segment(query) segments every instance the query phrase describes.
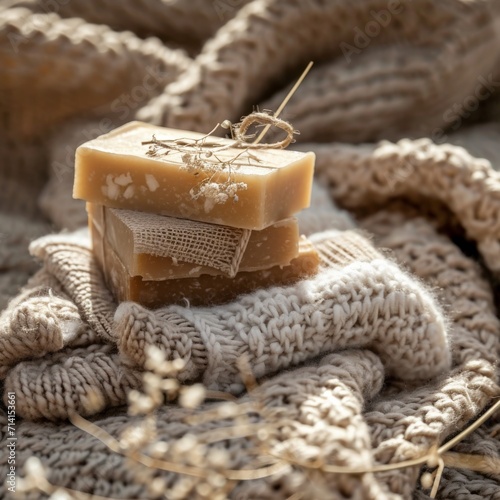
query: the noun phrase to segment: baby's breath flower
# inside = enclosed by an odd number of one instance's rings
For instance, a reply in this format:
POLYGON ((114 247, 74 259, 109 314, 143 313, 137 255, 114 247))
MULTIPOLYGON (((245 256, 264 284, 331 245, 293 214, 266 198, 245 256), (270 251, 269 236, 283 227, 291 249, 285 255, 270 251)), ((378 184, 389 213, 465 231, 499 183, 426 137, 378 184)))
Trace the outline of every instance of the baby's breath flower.
POLYGON ((226 189, 227 196, 232 197, 234 197, 238 188, 238 186, 234 183, 232 183, 228 185, 226 189))
POLYGON ((226 482, 226 480, 224 476, 220 474, 216 473, 212 474, 208 477, 208 482, 216 489, 220 489, 225 486, 226 482))
POLYGON ((193 450, 193 449, 198 443, 196 437, 192 434, 188 433, 174 443, 172 447, 173 449, 173 453, 178 453, 182 455, 189 452, 193 450))
POLYGON ((120 444, 123 449, 137 449, 143 446, 152 440, 155 435, 155 431, 150 422, 146 418, 139 423, 128 427, 121 433, 120 444))
MULTIPOLYGON (((150 145, 147 156, 156 156, 161 154, 178 153, 182 162, 179 168, 197 176, 201 173, 205 174, 200 184, 190 190, 191 199, 196 200, 201 197, 205 198, 204 209, 209 212, 216 204, 224 204, 229 200, 238 201, 237 191, 247 188, 247 184, 243 182, 236 183, 233 179, 234 172, 245 158, 249 163, 253 161, 258 163, 259 159, 250 152, 250 147, 245 147, 242 143, 237 141, 234 145, 221 143, 216 141, 205 141, 210 136, 217 128, 201 139, 183 139, 160 141, 153 136, 152 141, 142 143, 150 145), (226 154, 218 154, 234 146, 244 148, 232 158, 228 158, 226 154)), ((233 137, 234 126, 226 119, 220 127, 231 129, 233 137)))
POLYGON ((177 395, 179 388, 179 382, 175 379, 164 379, 163 381, 162 379, 161 387, 164 392, 169 396, 174 397, 177 395))
POLYGON ((148 491, 151 496, 151 497, 155 498, 159 497, 167 491, 168 486, 166 482, 163 478, 154 478, 148 485, 148 491))
POLYGON ((154 393, 156 391, 161 389, 162 380, 161 377, 156 374, 152 372, 145 372, 143 376, 143 380, 148 393, 150 392, 154 393))
POLYGON ((215 196, 215 202, 218 204, 224 204, 228 199, 229 198, 227 194, 225 193, 220 193, 215 196))
POLYGON ((423 489, 429 489, 432 487, 434 479, 433 478, 432 474, 428 472, 424 472, 426 473, 423 473, 420 479, 421 485, 423 489))
POLYGON ((25 472, 27 477, 31 479, 38 479, 46 477, 46 473, 44 468, 39 458, 32 456, 27 459, 24 465, 25 472))
POLYGON ((179 404, 185 408, 192 409, 196 408, 204 401, 206 392, 204 387, 200 384, 194 384, 194 385, 183 388, 179 398, 179 404))
POLYGON ((176 482, 169 492, 169 498, 173 500, 184 500, 189 497, 189 495, 196 483, 196 479, 186 476, 181 478, 176 482))
POLYGON ((129 413, 132 415, 143 415, 148 413, 152 411, 156 406, 154 399, 151 396, 143 394, 135 390, 131 390, 128 395, 129 405, 129 413))
POLYGON ((167 453, 169 449, 169 446, 167 442, 163 441, 159 441, 152 443, 149 448, 150 452, 149 450, 150 455, 154 458, 160 458, 164 457, 167 453))
POLYGON ((71 495, 67 492, 61 489, 59 489, 50 495, 49 500, 72 500, 72 499, 71 495))
POLYGON ((183 359, 179 358, 177 358, 171 362, 172 368, 176 373, 177 373, 184 369, 186 364, 186 363, 183 359))
POLYGON ((166 360, 165 356, 165 352, 156 346, 152 345, 149 345, 145 347, 146 358, 145 368, 148 370, 154 371, 156 367, 161 366, 166 360))
POLYGON ((224 449, 211 449, 207 456, 207 461, 213 468, 220 469, 227 468, 229 463, 229 453, 224 449))
POLYGON ((209 483, 205 482, 200 482, 200 483, 196 485, 196 491, 201 498, 212 498, 213 490, 213 489, 209 483))

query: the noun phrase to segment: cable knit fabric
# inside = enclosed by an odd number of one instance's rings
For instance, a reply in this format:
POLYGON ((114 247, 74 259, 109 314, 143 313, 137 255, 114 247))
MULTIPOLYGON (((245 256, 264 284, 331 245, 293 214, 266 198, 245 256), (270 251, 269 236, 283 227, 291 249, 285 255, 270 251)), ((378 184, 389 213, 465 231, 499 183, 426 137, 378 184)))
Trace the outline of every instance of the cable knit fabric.
MULTIPOLYGON (((192 0, 6 0, 0 4, 0 301, 0 440, 5 444, 9 429, 9 395, 15 394, 16 471, 20 477, 29 457, 39 457, 51 485, 106 497, 128 499, 172 498, 421 500, 432 497, 427 475, 437 464, 422 458, 465 428, 500 397, 500 322, 497 311, 500 270, 500 168, 498 115, 500 8, 495 0, 361 0, 192 0), (275 111, 309 60, 316 63, 281 115, 300 132, 291 148, 316 152, 316 172, 310 208, 297 215, 300 229, 317 248, 322 264, 318 274, 292 286, 267 288, 215 307, 168 305, 152 311, 132 302, 116 303, 92 254, 83 201, 71 199, 76 147, 133 119, 206 133, 225 119, 235 122, 254 109, 275 111), (135 401, 161 387, 180 392, 178 401, 170 392, 151 416, 132 415, 135 401), (79 414, 118 441, 116 450, 67 420, 79 414), (206 400, 193 408, 183 406, 183 390, 198 383, 208 391, 206 400), (177 367, 164 382, 151 372, 153 358, 164 359, 177 367), (126 458, 127 450, 146 456, 149 467, 126 458), (384 466, 411 460, 419 464, 388 470, 384 466), (152 457, 168 464, 167 470, 150 466, 152 457)), ((500 499, 500 415, 496 414, 447 452, 436 499, 500 499)), ((12 497, 4 479, 10 466, 6 452, 0 453, 0 499, 12 497)), ((26 499, 48 498, 50 493, 26 492, 26 499)), ((265 141, 279 137, 271 128, 265 141)))

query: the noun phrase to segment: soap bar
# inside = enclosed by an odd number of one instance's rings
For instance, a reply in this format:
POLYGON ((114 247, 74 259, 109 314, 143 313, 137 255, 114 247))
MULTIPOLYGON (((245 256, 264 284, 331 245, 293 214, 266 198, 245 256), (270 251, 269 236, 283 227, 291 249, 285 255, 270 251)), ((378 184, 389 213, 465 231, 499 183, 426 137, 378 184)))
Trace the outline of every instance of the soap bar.
POLYGON ((203 134, 155 126, 139 122, 131 122, 78 147, 76 153, 73 197, 110 207, 149 212, 176 217, 247 229, 260 230, 291 216, 309 206, 315 158, 315 154, 277 149, 244 149, 231 147, 219 152, 221 146, 234 145, 234 141, 213 137, 204 138, 203 134), (151 141, 153 136, 158 140, 175 142, 190 154, 175 150, 161 150, 153 156, 148 155, 149 146, 141 143, 151 141), (208 161, 212 165, 228 164, 222 172, 209 172, 206 166, 208 161), (201 188, 210 185, 210 189, 202 195, 201 188), (208 146, 194 148, 195 142, 208 146), (201 166, 193 168, 195 159, 201 166), (216 197, 219 189, 223 191, 222 196, 216 197))
POLYGON ((277 266, 264 270, 249 272, 240 272, 234 277, 205 275, 195 278, 173 279, 157 281, 145 280, 137 276, 133 277, 129 275, 123 263, 93 224, 91 230, 95 256, 103 271, 108 286, 118 302, 127 301, 134 301, 147 307, 156 308, 171 304, 185 304, 187 300, 192 306, 204 306, 225 303, 233 300, 239 295, 252 292, 260 288, 288 285, 315 274, 318 270, 320 262, 319 256, 313 245, 303 237, 299 243, 299 255, 291 261, 290 265, 283 267, 277 266))
MULTIPOLYGON (((176 234, 172 222, 178 219, 141 212, 115 209, 87 203, 87 209, 90 223, 94 224, 101 235, 105 235, 111 247, 118 256, 131 276, 140 276, 147 280, 158 280, 191 277, 197 277, 203 274, 218 275, 224 274, 232 277, 239 271, 252 271, 287 265, 298 255, 299 231, 297 219, 288 218, 260 231, 248 231, 225 227, 231 234, 246 231, 250 233, 241 255, 237 255, 241 247, 234 246, 236 259, 230 261, 236 263, 235 272, 228 272, 228 268, 222 266, 225 262, 210 255, 211 249, 206 247, 211 239, 206 236, 210 229, 220 232, 222 226, 183 220, 180 233, 176 234), (189 261, 181 260, 182 252, 175 253, 175 248, 169 248, 167 238, 180 240, 181 246, 184 241, 192 246, 191 254, 196 254, 195 250, 199 249, 199 255, 189 255, 189 261), (193 245, 199 233, 204 237, 200 240, 202 247, 193 245), (207 265, 207 261, 214 262, 207 265), (147 253, 143 251, 146 246, 147 253)), ((227 253, 228 246, 223 244, 218 253, 227 253)))

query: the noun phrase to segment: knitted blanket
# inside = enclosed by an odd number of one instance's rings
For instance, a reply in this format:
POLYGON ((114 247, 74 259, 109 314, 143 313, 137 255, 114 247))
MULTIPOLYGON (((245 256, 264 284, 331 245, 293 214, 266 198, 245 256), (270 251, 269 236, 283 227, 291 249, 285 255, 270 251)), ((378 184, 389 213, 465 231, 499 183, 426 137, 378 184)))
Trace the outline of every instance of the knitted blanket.
POLYGON ((0 499, 24 490, 24 498, 105 498, 366 499, 500 499, 500 412, 494 413, 475 430, 445 445, 499 399, 500 322, 496 307, 500 260, 500 167, 497 90, 500 85, 500 6, 496 0, 119 0, 5 0, 0 5, 0 369, 1 407, 0 499), (316 176, 311 207, 299 215, 300 230, 315 244, 322 261, 320 273, 292 286, 263 289, 224 305, 203 308, 171 305, 152 311, 132 302, 116 304, 92 255, 83 203, 71 198, 75 147, 132 119, 207 133, 225 119, 235 122, 254 108, 276 110, 309 59, 316 64, 282 114, 300 133, 291 148, 316 152, 316 176))

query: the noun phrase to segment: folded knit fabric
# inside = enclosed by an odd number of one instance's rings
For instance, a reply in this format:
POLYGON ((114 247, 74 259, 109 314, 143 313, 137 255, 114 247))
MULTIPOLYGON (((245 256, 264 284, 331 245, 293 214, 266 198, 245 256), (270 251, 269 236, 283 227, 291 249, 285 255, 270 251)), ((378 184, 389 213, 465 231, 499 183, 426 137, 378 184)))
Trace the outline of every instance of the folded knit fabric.
MULTIPOLYGON (((252 424, 260 424, 268 431, 267 446, 273 453, 287 453, 299 460, 323 460, 345 466, 368 467, 372 464, 369 433, 361 415, 364 404, 380 391, 383 380, 383 367, 376 355, 369 351, 355 350, 326 356, 313 366, 305 367, 263 383, 255 392, 241 400, 241 404, 257 401, 266 408, 265 416, 252 417, 252 424), (288 428, 273 425, 285 419, 289 424, 288 428), (307 457, 300 452, 307 449, 307 457)), ((50 479, 68 487, 116 498, 157 498, 147 486, 155 478, 161 478, 173 489, 183 479, 171 473, 152 473, 142 466, 134 471, 128 468, 123 458, 118 455, 112 456, 100 441, 92 441, 80 430, 74 427, 26 422, 18 447, 19 461, 24 462, 41 443, 50 436, 51 446, 59 450, 58 456, 51 456, 47 447, 40 448, 42 460, 50 466, 50 479), (88 465, 84 474, 72 475, 71 470, 84 460, 88 465), (137 479, 134 483, 126 479, 132 472, 137 479)), ((252 457, 247 452, 255 446, 248 437, 216 441, 211 439, 215 433, 226 430, 236 423, 230 418, 216 422, 208 421, 190 425, 184 420, 193 413, 175 406, 166 406, 159 410, 157 422, 157 434, 172 445, 188 433, 194 439, 185 457, 177 451, 176 458, 179 463, 193 455, 200 444, 208 458, 213 450, 223 450, 226 461, 225 466, 230 469, 252 466, 252 457)), ((394 499, 399 497, 389 493, 386 487, 369 474, 362 477, 345 477, 333 475, 324 480, 317 476, 315 484, 304 474, 298 473, 237 484, 232 493, 232 498, 287 498, 298 486, 312 499, 330 492, 352 493, 353 498, 394 499)), ((119 414, 95 421, 99 426, 115 436, 121 435, 132 422, 119 414)), ((205 405, 200 412, 215 410, 215 405, 205 405)), ((26 498, 39 498, 34 493, 26 498)))
MULTIPOLYGON (((465 424, 477 410, 499 394, 497 365, 500 351, 500 323, 495 313, 491 287, 484 278, 478 265, 461 253, 459 249, 446 238, 438 234, 429 222, 421 218, 407 218, 401 214, 382 211, 363 220, 363 226, 371 228, 379 237, 378 243, 393 250, 398 259, 406 264, 412 272, 439 290, 450 320, 450 340, 453 356, 453 367, 448 377, 436 383, 409 391, 403 396, 398 392, 389 395, 374 405, 366 415, 366 419, 372 429, 379 428, 374 433, 375 456, 381 461, 394 460, 394 455, 407 457, 418 455, 418 450, 427 449, 444 435, 465 424)), ((396 490, 409 495, 411 490, 405 488, 403 475, 398 472, 389 475, 388 479, 396 490)), ((456 480, 455 471, 448 473, 448 479, 441 484, 442 498, 449 498, 444 492, 455 489, 447 482, 456 480)), ((468 487, 459 480, 455 487, 464 490, 468 487)), ((486 481, 483 487, 485 494, 491 486, 486 481)), ((491 453, 484 449, 486 456, 491 453)))
MULTIPOLYGON (((328 356, 310 366, 268 380, 250 397, 264 402, 265 422, 286 418, 289 426, 278 425, 267 441, 273 452, 286 452, 299 461, 321 457, 330 464, 358 466, 401 461, 417 457, 455 431, 499 393, 494 366, 499 347, 499 322, 494 313, 491 289, 482 277, 479 268, 447 239, 437 234, 430 224, 423 220, 409 221, 397 214, 382 212, 363 221, 363 226, 375 229, 383 246, 393 248, 398 258, 405 262, 418 276, 443 290, 445 303, 454 304, 458 299, 461 305, 450 318, 450 332, 454 355, 453 370, 448 376, 422 387, 416 380, 404 382, 405 390, 401 391, 401 382, 394 378, 386 379, 386 387, 378 399, 366 406, 379 391, 384 373, 382 362, 372 352, 346 351, 328 356)), ((56 455, 46 454, 51 481, 85 491, 122 498, 147 498, 147 487, 140 480, 128 481, 129 470, 123 459, 110 453, 101 442, 92 442, 81 431, 66 425, 59 429, 46 424, 23 422, 19 428, 21 463, 32 454, 32 449, 46 449, 42 443, 50 441, 60 452, 56 455), (91 464, 84 474, 72 475, 71 468, 84 457, 91 464), (80 451, 74 446, 78 438, 85 444, 80 451), (110 467, 102 468, 102 462, 109 463, 110 467)), ((294 474, 240 483, 233 492, 232 498, 286 498, 297 490, 314 498, 327 489, 335 496, 351 494, 356 498, 411 498, 418 475, 418 468, 390 473, 356 476, 319 475, 302 471, 294 474)), ((167 405, 159 414, 157 435, 172 445, 188 431, 202 442, 220 426, 226 427, 232 423, 224 420, 193 427, 183 421, 188 411, 167 405)), ((442 498, 463 498, 463 494, 486 494, 497 491, 494 480, 483 478, 476 473, 472 482, 461 473, 448 470, 441 485, 442 498)), ((253 446, 248 437, 208 445, 229 450, 228 468, 237 468, 249 463, 249 456, 245 451, 253 446)), ((331 272, 338 266, 332 249, 339 248, 331 232, 315 237, 324 259, 332 264, 331 272)), ((96 422, 115 436, 131 423, 124 417, 113 415, 96 422)), ((30 375, 29 364, 24 362, 11 372, 6 381, 7 387, 26 372, 25 380, 34 383, 41 374, 37 369, 30 375)), ((357 244, 348 248, 360 258, 360 250, 371 248, 356 235, 357 244)), ((180 476, 157 473, 153 476, 163 478, 170 485, 176 484, 180 476)), ((166 318, 172 312, 159 310, 155 313, 141 312, 146 317, 166 318)), ((483 443, 490 438, 492 454, 496 450, 494 433, 489 438, 483 434, 483 443)), ((175 332, 175 339, 182 339, 182 328, 175 332)), ((410 371, 414 365, 407 361, 404 366, 410 371)), ((214 407, 210 405, 200 408, 200 413, 214 407)), ((160 339, 151 328, 151 339, 160 339)), ((141 469, 144 482, 150 475, 141 469)), ((80 402, 74 408, 85 411, 80 402)), ((193 350, 203 352, 204 345, 193 350)), ((102 378, 104 372, 101 368, 97 373, 102 378)), ((386 267, 395 266, 385 260, 386 267)), ((244 405, 248 396, 239 401, 244 405)), ((74 357, 66 355, 67 362, 74 357)), ((18 403, 23 409, 24 400, 18 403)), ((125 303, 121 308, 130 309, 125 303)))
MULTIPOLYGON (((176 306, 150 311, 134 303, 122 303, 117 310, 87 243, 81 235, 45 237, 31 244, 31 251, 44 261, 44 268, 20 298, 4 314, 2 319, 3 371, 16 364, 6 376, 5 389, 18 392, 17 411, 28 418, 59 418, 74 410, 87 415, 94 412, 86 406, 87 392, 81 387, 91 387, 95 380, 80 381, 82 373, 97 370, 98 379, 101 360, 110 357, 105 349, 97 355, 95 346, 73 348, 73 342, 82 343, 80 333, 89 327, 104 342, 116 344, 126 367, 144 369, 147 346, 154 346, 165 352, 167 360, 183 359, 187 366, 178 374, 182 382, 201 380, 210 389, 241 393, 243 388, 239 379, 238 358, 247 356, 255 376, 260 377, 300 363, 326 352, 352 347, 369 347, 379 354, 389 374, 403 380, 419 380, 437 375, 448 369, 450 361, 443 316, 433 298, 395 265, 376 252, 368 241, 355 233, 334 231, 316 234, 312 240, 317 246, 325 266, 320 275, 293 286, 257 291, 231 304, 209 308, 192 308, 176 306), (51 352, 57 353, 40 361, 19 362, 27 358, 42 356, 51 352), (81 359, 88 368, 67 364, 68 359, 81 359), (68 384, 58 383, 67 374, 68 384), (54 278, 59 286, 50 286, 54 278)), ((97 381, 96 386, 108 387, 117 397, 117 387, 133 378, 120 376, 120 358, 111 356, 104 381, 97 381)), ((125 401, 123 392, 121 397, 110 398, 109 405, 125 401)), ((89 342, 96 337, 88 334, 89 342)))

